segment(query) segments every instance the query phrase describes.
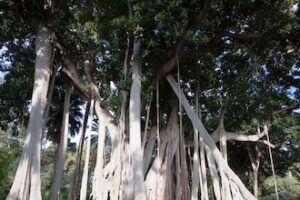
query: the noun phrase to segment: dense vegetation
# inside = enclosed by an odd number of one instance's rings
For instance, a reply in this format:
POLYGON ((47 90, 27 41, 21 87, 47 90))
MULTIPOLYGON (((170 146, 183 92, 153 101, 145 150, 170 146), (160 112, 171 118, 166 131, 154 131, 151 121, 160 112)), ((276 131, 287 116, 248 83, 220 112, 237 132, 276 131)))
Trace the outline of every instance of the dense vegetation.
POLYGON ((200 0, 109 1, 51 0, 40 1, 18 0, 0 1, 0 199, 128 199, 300 199, 300 158, 299 154, 300 136, 300 13, 298 0, 200 0))

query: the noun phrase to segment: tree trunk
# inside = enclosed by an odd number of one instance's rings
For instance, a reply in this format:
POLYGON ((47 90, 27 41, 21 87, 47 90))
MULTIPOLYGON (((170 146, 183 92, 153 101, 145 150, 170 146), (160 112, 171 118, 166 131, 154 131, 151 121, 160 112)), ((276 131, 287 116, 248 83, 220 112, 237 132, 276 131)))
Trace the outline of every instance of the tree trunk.
POLYGON ((190 193, 189 180, 187 164, 186 153, 184 145, 184 136, 180 134, 179 137, 179 149, 178 147, 180 154, 180 173, 181 179, 180 177, 181 183, 181 188, 182 194, 181 198, 184 199, 190 199, 190 193))
MULTIPOLYGON (((260 161, 261 153, 257 145, 255 145, 255 155, 254 157, 250 149, 250 148, 249 144, 247 147, 248 153, 251 163, 251 164, 253 171, 253 189, 254 195, 257 199, 258 197, 258 172, 260 164, 260 161)), ((258 128, 258 133, 260 133, 260 131, 258 128)))
POLYGON ((178 85, 173 77, 169 75, 167 79, 173 90, 179 99, 181 99, 181 102, 184 108, 194 127, 196 127, 203 138, 205 143, 211 151, 214 158, 215 158, 216 162, 217 163, 220 170, 224 170, 226 174, 226 176, 230 177, 230 178, 238 188, 240 193, 241 193, 245 200, 246 199, 252 200, 256 199, 248 190, 244 185, 239 178, 231 169, 223 158, 220 152, 217 148, 213 140, 209 135, 207 131, 204 127, 198 116, 194 113, 192 109, 184 95, 182 91, 178 89, 178 85))
POLYGON ((49 91, 47 97, 47 105, 45 110, 44 119, 45 119, 44 122, 43 129, 42 140, 42 145, 44 141, 43 140, 46 140, 46 131, 45 131, 49 115, 49 113, 51 105, 53 93, 55 85, 56 76, 58 69, 58 67, 55 67, 53 71, 52 76, 51 82, 49 87, 49 91))
POLYGON ((148 135, 149 135, 147 142, 147 145, 146 143, 143 156, 144 174, 145 176, 148 170, 152 159, 153 154, 153 150, 155 145, 156 134, 155 136, 156 131, 156 127, 154 127, 149 131, 148 135))
POLYGON ((80 200, 86 200, 87 192, 88 181, 89 161, 90 155, 91 137, 92 123, 93 119, 94 109, 94 100, 91 100, 91 106, 89 111, 89 115, 87 123, 87 132, 86 137, 87 135, 86 142, 86 154, 84 168, 82 179, 80 194, 80 200))
POLYGON ((143 168, 143 161, 141 143, 141 80, 140 82, 141 74, 141 52, 140 47, 141 49, 141 44, 140 40, 136 38, 134 42, 133 56, 132 79, 132 83, 130 92, 129 113, 130 142, 130 155, 132 162, 133 177, 133 181, 132 185, 134 193, 134 199, 141 200, 145 199, 144 177, 143 168))
MULTIPOLYGON (((192 184, 191 199, 194 200, 198 199, 199 185, 201 190, 202 191, 202 179, 201 174, 197 173, 199 172, 200 165, 199 160, 199 155, 198 136, 198 132, 196 128, 194 131, 194 139, 195 143, 194 147, 193 162, 192 184), (201 179, 201 183, 200 181, 201 179)), ((201 193, 202 196, 203 192, 201 192, 201 193)))
POLYGON ((217 200, 221 200, 221 192, 219 178, 217 169, 216 165, 215 160, 210 149, 209 149, 207 145, 205 145, 205 149, 208 165, 212 181, 213 185, 214 195, 216 199, 217 200))
MULTIPOLYGON (((175 177, 172 176, 172 166, 174 158, 176 151, 180 156, 180 152, 176 149, 178 149, 179 142, 179 130, 176 110, 174 109, 170 115, 168 123, 167 128, 162 129, 160 132, 160 139, 161 143, 159 146, 159 152, 154 159, 148 173, 147 174, 145 183, 147 188, 146 192, 146 196, 148 200, 155 200, 174 199, 175 195, 175 191, 173 188, 173 184, 175 181, 175 177)), ((156 127, 153 127, 152 130, 153 138, 155 138, 156 127)))
POLYGON ((254 170, 253 173, 253 178, 254 180, 253 181, 253 185, 254 195, 257 199, 258 197, 258 168, 254 170))
MULTIPOLYGON (((194 130, 194 146, 193 163, 192 184, 191 199, 194 200, 198 199, 199 185, 200 185, 201 192, 201 196, 203 196, 203 189, 202 174, 200 170, 199 153, 199 133, 197 129, 195 127, 194 130)), ((199 116, 199 107, 198 94, 198 87, 195 93, 195 110, 197 115, 199 116)))
POLYGON ((200 164, 201 168, 202 180, 203 193, 202 195, 204 200, 208 200, 209 198, 208 199, 208 194, 207 177, 206 161, 205 159, 205 149, 204 145, 205 145, 202 137, 200 136, 199 135, 200 152, 200 164))
POLYGON ((49 83, 50 74, 51 56, 52 49, 50 40, 52 35, 50 30, 45 25, 41 24, 38 27, 35 50, 36 54, 35 67, 34 84, 31 104, 32 106, 30 114, 28 129, 27 135, 22 154, 16 174, 14 181, 7 199, 11 200, 14 199, 29 199, 40 200, 41 198, 40 164, 41 142, 44 120, 44 114, 47 102, 47 94, 49 83))
MULTIPOLYGON (((123 198, 123 188, 125 188, 123 184, 122 177, 124 163, 122 161, 127 153, 127 157, 129 153, 124 151, 124 147, 125 143, 124 140, 126 132, 126 128, 128 128, 128 126, 126 126, 126 118, 128 119, 126 112, 128 104, 128 91, 124 90, 122 92, 122 100, 120 112, 119 126, 119 130, 117 138, 118 142, 117 143, 118 145, 116 154, 116 159, 115 161, 119 164, 116 164, 116 168, 114 174, 114 191, 112 195, 111 196, 112 199, 118 199, 122 200, 123 198)), ((130 39, 128 34, 127 36, 127 44, 123 66, 123 80, 127 80, 128 64, 128 59, 130 44, 130 39)))
POLYGON ((69 115, 69 110, 71 93, 70 88, 66 89, 64 103, 63 118, 61 131, 61 135, 59 147, 57 157, 55 169, 55 173, 54 180, 52 184, 51 195, 51 200, 57 200, 59 197, 60 188, 61 184, 62 176, 64 168, 64 164, 67 150, 68 138, 69 115))
POLYGON ((224 109, 222 109, 221 112, 220 116, 220 120, 217 130, 219 132, 220 142, 220 150, 222 154, 222 155, 226 162, 228 162, 227 149, 227 140, 226 133, 224 125, 224 109))
MULTIPOLYGON (((199 148, 200 156, 199 154, 200 160, 200 168, 201 168, 198 173, 199 173, 199 177, 202 177, 201 190, 201 199, 207 200, 209 199, 208 195, 207 178, 206 160, 205 155, 205 145, 202 136, 199 136, 199 131, 198 133, 199 143, 199 148)), ((199 82, 198 82, 196 90, 196 101, 197 107, 196 105, 197 114, 200 120, 202 120, 201 106, 199 100, 200 91, 200 87, 199 82)))
MULTIPOLYGON (((99 118, 98 120, 98 138, 97 157, 96 164, 94 172, 94 176, 93 191, 92 190, 94 200, 104 200, 102 190, 103 192, 103 188, 105 188, 103 171, 104 163, 104 156, 105 141, 106 127, 102 124, 101 123, 99 118)), ((98 113, 98 108, 96 105, 96 113, 98 113)), ((97 105, 100 102, 96 102, 97 105)))
POLYGON ((80 173, 81 169, 81 165, 80 167, 82 157, 83 145, 86 131, 87 127, 87 123, 90 109, 91 105, 89 101, 86 105, 84 118, 82 128, 79 144, 77 148, 76 162, 73 177, 72 182, 69 199, 72 200, 76 200, 77 198, 77 191, 79 180, 80 173))

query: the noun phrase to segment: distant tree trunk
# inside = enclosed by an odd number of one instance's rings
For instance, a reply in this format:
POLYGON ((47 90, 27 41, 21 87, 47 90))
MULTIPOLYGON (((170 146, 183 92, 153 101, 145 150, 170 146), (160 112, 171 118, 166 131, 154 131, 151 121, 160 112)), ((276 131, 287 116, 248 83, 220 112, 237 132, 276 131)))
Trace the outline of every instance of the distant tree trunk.
POLYGON ((224 109, 222 109, 221 112, 220 117, 220 121, 218 127, 216 131, 220 132, 219 133, 220 141, 220 150, 222 154, 222 155, 226 162, 228 162, 227 149, 227 140, 226 133, 224 125, 224 109))
POLYGON ((59 199, 59 195, 61 183, 63 172, 65 159, 67 150, 68 139, 69 113, 70 102, 71 92, 69 88, 67 88, 65 94, 64 103, 63 118, 61 131, 61 135, 59 147, 56 161, 55 172, 54 180, 52 184, 51 193, 51 200, 57 200, 59 199))
POLYGON ((94 100, 91 100, 91 105, 90 109, 87 123, 86 142, 86 155, 85 160, 83 173, 81 186, 80 195, 80 200, 86 200, 87 192, 88 180, 89 162, 90 155, 91 137, 92 125, 94 110, 94 100))
POLYGON ((31 104, 32 106, 29 121, 26 140, 24 145, 22 154, 16 174, 14 181, 7 199, 10 200, 16 199, 21 200, 25 200, 29 199, 40 200, 41 198, 40 164, 41 140, 44 122, 44 114, 47 102, 47 94, 49 83, 50 75, 51 55, 52 49, 50 40, 52 35, 48 27, 42 24, 38 24, 37 36, 35 46, 36 55, 35 66, 34 84, 31 104))
MULTIPOLYGON (((253 189, 254 195, 257 199, 258 197, 258 172, 260 164, 260 161, 261 153, 257 145, 255 145, 255 157, 252 153, 250 149, 250 148, 249 144, 247 147, 248 153, 251 163, 251 164, 253 171, 253 189)), ((259 132, 261 131, 258 128, 259 132)))
POLYGON ((134 192, 134 199, 139 200, 144 200, 145 198, 144 178, 143 167, 143 156, 141 145, 141 80, 140 82, 142 65, 141 60, 141 44, 140 39, 136 38, 134 42, 133 57, 132 78, 132 83, 130 92, 129 113, 129 126, 130 132, 129 130, 130 140, 130 156, 132 163, 133 177, 132 184, 134 192))
POLYGON ((82 155, 84 140, 87 127, 87 123, 89 115, 91 105, 90 102, 88 102, 85 109, 85 113, 82 128, 83 126, 82 131, 78 147, 77 146, 77 151, 75 168, 72 180, 72 183, 69 198, 71 200, 76 200, 77 198, 77 191, 78 187, 79 179, 81 168, 80 164, 81 164, 82 155))
POLYGON ((254 195, 257 199, 258 197, 258 168, 253 171, 254 175, 253 173, 253 177, 254 181, 253 179, 253 185, 254 195))
POLYGON ((51 105, 53 93, 55 85, 55 81, 57 72, 58 71, 58 67, 55 67, 53 71, 51 81, 49 87, 49 89, 47 97, 47 105, 45 110, 44 119, 45 119, 44 122, 43 132, 42 139, 42 143, 45 138, 46 140, 46 134, 44 133, 46 133, 45 129, 46 131, 46 126, 49 115, 49 113, 51 105))

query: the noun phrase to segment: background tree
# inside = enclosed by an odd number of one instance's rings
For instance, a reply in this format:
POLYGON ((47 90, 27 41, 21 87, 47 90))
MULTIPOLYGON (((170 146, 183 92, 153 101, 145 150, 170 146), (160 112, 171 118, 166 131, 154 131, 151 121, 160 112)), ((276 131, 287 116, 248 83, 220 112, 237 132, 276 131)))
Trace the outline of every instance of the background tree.
MULTIPOLYGON (((194 162, 190 153, 194 150, 194 127, 199 125, 198 119, 191 124, 189 111, 183 111, 178 120, 173 116, 174 108, 181 109, 174 93, 165 78, 168 75, 178 75, 179 85, 175 89, 180 87, 187 98, 185 109, 189 108, 188 104, 196 107, 196 89, 198 84, 201 120, 211 135, 222 123, 227 133, 235 133, 245 137, 257 134, 259 127, 263 132, 263 123, 268 122, 271 143, 275 145, 273 152, 276 174, 283 177, 287 173, 292 173, 292 179, 283 179, 293 182, 298 170, 298 139, 297 135, 299 116, 294 110, 299 108, 299 1, 227 1, 223 0, 211 1, 138 1, 134 2, 118 1, 103 2, 65 1, 54 1, 54 4, 44 7, 42 2, 16 1, 0 2, 1 16, 1 71, 6 73, 4 81, 0 86, 1 129, 12 130, 15 136, 23 127, 27 128, 28 117, 32 107, 31 97, 33 88, 35 55, 34 44, 37 34, 33 25, 42 19, 44 23, 55 36, 51 42, 54 48, 52 69, 57 68, 57 73, 52 73, 51 78, 55 80, 55 85, 46 126, 47 142, 51 141, 59 146, 61 131, 65 85, 71 83, 74 89, 71 99, 69 130, 69 137, 73 137, 78 132, 84 133, 87 126, 79 116, 83 113, 96 115, 98 133, 100 152, 95 162, 100 164, 101 173, 88 173, 88 186, 93 189, 93 194, 112 198, 131 199, 133 190, 123 191, 125 187, 137 171, 132 171, 131 160, 137 158, 129 156, 129 144, 134 141, 138 143, 139 155, 143 155, 144 175, 146 192, 140 192, 148 198, 189 198, 194 162), (133 137, 129 114, 133 104, 129 105, 129 100, 133 98, 133 93, 129 95, 130 86, 140 81, 141 94, 133 102, 141 102, 141 107, 136 112, 140 112, 138 137, 133 137), (139 35, 141 68, 140 78, 131 80, 136 62, 137 35, 139 35), (84 108, 83 103, 95 100, 95 109, 90 112, 84 108), (100 180, 99 184, 104 186, 99 194, 99 187, 91 187, 93 180, 100 180), (85 63, 88 57, 92 66, 86 68, 85 63), (153 90, 159 82, 158 92, 153 90), (167 193, 162 192, 161 188, 166 188, 167 193), (152 193, 148 192, 151 184, 152 193), (157 103, 159 110, 155 111, 157 103), (171 181, 175 185, 168 185, 171 181), (132 9, 127 8, 132 4, 132 9)), ((227 148, 220 148, 229 165, 250 190, 252 169, 247 149, 257 145, 261 152, 261 159, 258 184, 262 189, 260 195, 271 196, 272 191, 268 181, 271 174, 268 151, 262 139, 256 143, 242 142, 227 140, 227 148)), ((216 156, 209 160, 210 152, 200 141, 199 149, 206 153, 208 163, 204 167, 208 169, 219 167, 220 171, 207 175, 209 196, 221 197, 229 188, 233 194, 239 194, 232 185, 226 183, 226 174, 228 170, 216 156), (224 176, 222 168, 227 169, 224 176), (219 190, 213 183, 219 184, 219 190)), ((42 170, 48 177, 43 177, 43 190, 48 191, 54 166, 45 165, 56 157, 53 150, 49 151, 49 156, 43 155, 42 170)), ((77 169, 76 178, 80 179, 81 150, 74 159, 77 164, 66 164, 64 181, 70 180, 71 167, 77 169)), ((65 184, 61 189, 63 199, 67 196, 64 192, 69 185, 65 184)), ((83 133, 80 150, 87 142, 83 133)), ((199 198, 204 195, 200 190, 193 198, 199 198)), ((74 154, 68 151, 65 163, 68 163, 69 156, 74 154)), ((69 194, 76 198, 78 189, 69 194)), ((202 136, 207 131, 203 129, 198 133, 202 136)), ((144 185, 135 183, 136 187, 144 185)), ((50 194, 44 193, 46 199, 50 194)))

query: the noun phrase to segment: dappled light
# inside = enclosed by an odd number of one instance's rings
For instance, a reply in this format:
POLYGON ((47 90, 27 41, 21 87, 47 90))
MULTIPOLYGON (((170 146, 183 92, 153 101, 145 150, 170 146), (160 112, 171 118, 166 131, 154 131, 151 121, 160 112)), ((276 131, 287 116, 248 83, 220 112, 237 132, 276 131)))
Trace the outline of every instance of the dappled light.
POLYGON ((55 1, 51 0, 39 1, 5 0, 0 3, 0 199, 15 200, 173 200, 211 200, 300 199, 300 177, 300 38, 300 19, 299 0, 249 1, 202 0, 196 1, 55 1))

